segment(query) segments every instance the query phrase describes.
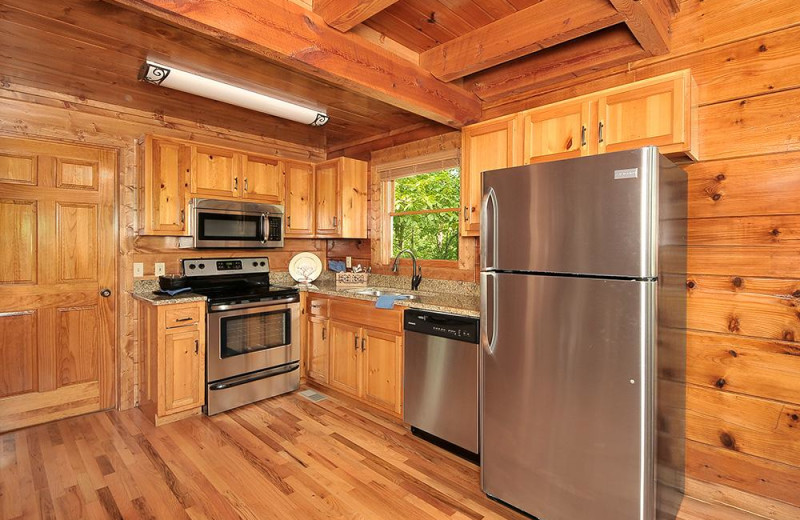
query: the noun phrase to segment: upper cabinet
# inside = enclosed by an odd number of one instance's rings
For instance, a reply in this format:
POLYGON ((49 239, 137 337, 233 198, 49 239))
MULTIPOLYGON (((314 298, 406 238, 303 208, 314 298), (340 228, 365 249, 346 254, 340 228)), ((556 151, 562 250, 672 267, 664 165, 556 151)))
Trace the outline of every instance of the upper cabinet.
POLYGON ((150 136, 146 136, 139 148, 140 181, 139 186, 143 188, 139 198, 140 230, 142 234, 159 235, 182 235, 186 233, 186 218, 188 210, 187 194, 190 180, 191 164, 191 147, 179 142, 150 136))
POLYGON ((240 188, 240 155, 231 150, 215 148, 201 145, 193 145, 192 153, 191 194, 210 198, 219 197, 238 197, 240 188))
POLYGON ((286 161, 285 166, 285 237, 314 237, 314 215, 315 211, 314 204, 314 169, 312 164, 286 161))
POLYGON ((663 154, 672 155, 681 154, 693 159, 698 159, 696 130, 697 112, 695 106, 697 102, 696 85, 687 69, 671 74, 638 82, 624 88, 613 89, 598 96, 597 104, 598 120, 598 151, 602 153, 634 148, 647 145, 656 145, 663 154))
POLYGON ((563 159, 592 154, 597 152, 597 146, 595 141, 589 139, 589 132, 593 125, 593 104, 589 101, 576 101, 563 103, 553 106, 544 107, 523 112, 523 161, 525 165, 543 161, 563 159))
POLYGON ((276 204, 282 204, 284 200, 285 178, 284 163, 275 158, 250 154, 244 154, 243 159, 243 178, 241 184, 241 195, 243 199, 276 204))
POLYGON ((368 170, 366 162, 344 157, 317 164, 315 168, 315 194, 316 204, 315 223, 316 235, 322 238, 367 238, 367 208, 368 170))
POLYGON ((189 201, 194 197, 269 203, 285 206, 285 237, 290 238, 367 238, 367 206, 368 170, 366 162, 348 158, 341 158, 317 164, 283 160, 275 157, 176 139, 147 135, 139 142, 140 190, 139 197, 140 235, 190 236, 189 201))
POLYGON ((467 236, 478 236, 479 232, 481 197, 481 171, 521 165, 521 145, 519 137, 519 118, 516 114, 465 127, 462 132, 462 155, 461 188, 462 211, 461 218, 461 234, 467 236))

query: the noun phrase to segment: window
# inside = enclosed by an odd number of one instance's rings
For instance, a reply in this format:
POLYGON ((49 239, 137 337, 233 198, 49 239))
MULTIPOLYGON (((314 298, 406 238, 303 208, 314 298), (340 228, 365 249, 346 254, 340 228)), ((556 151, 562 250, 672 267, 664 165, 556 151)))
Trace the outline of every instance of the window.
POLYGON ((460 172, 459 167, 451 167, 385 180, 386 207, 390 222, 388 228, 392 238, 388 241, 391 245, 390 256, 394 257, 404 249, 411 249, 419 259, 454 261, 458 261, 459 240, 460 172))

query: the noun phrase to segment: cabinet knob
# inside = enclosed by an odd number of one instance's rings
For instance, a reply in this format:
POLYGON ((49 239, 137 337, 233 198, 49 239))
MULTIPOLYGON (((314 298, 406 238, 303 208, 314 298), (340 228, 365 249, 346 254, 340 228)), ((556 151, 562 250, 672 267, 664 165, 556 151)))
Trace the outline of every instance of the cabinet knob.
POLYGON ((326 329, 324 326, 322 329, 322 340, 324 341, 326 338, 326 329))
POLYGON ((106 288, 105 288, 100 291, 100 295, 105 298, 106 298, 110 297, 112 293, 110 289, 106 288))
POLYGON ((244 181, 244 191, 247 192, 248 190, 248 178, 245 178, 244 181))
POLYGON ((234 177, 234 184, 233 191, 238 191, 238 177, 234 177))
POLYGON ((199 352, 199 341, 197 338, 195 341, 195 354, 198 354, 199 352))
POLYGON ((365 350, 365 337, 362 337, 361 342, 361 351, 364 352, 365 350))
POLYGON ((358 341, 359 340, 358 336, 355 336, 354 339, 354 348, 357 352, 358 348, 359 350, 358 341))
POLYGON ((465 222, 468 221, 468 208, 466 205, 463 210, 464 220, 465 222))
POLYGON ((604 141, 603 134, 604 123, 600 120, 598 127, 598 142, 601 143, 604 141))
POLYGON ((291 216, 287 216, 287 227, 291 228, 291 216))

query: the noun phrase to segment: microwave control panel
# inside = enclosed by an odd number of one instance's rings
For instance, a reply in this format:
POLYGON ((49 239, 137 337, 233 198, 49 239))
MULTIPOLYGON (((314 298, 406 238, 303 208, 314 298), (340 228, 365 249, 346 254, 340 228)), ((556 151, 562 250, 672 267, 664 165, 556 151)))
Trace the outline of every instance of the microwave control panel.
POLYGON ((266 257, 253 257, 251 258, 200 258, 186 259, 182 260, 183 275, 188 277, 230 274, 244 274, 269 273, 269 259, 266 257))

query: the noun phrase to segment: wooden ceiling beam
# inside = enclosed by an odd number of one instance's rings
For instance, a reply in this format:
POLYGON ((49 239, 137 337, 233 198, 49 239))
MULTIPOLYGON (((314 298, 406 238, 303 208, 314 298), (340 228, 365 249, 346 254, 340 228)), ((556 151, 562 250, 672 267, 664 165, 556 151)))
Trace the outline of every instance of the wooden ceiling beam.
POLYGON ((565 44, 540 51, 531 55, 520 58, 504 65, 474 74, 464 78, 463 86, 471 91, 484 101, 493 102, 511 96, 522 94, 533 89, 540 89, 548 85, 647 57, 648 55, 624 24, 617 25, 582 37, 565 44))
POLYGON ((672 0, 609 0, 612 4, 624 18, 626 24, 643 48, 652 55, 661 55, 669 52, 669 25, 671 17, 676 6, 672 0))
POLYGON ((399 0, 315 0, 313 3, 313 12, 322 17, 328 25, 342 32, 347 32, 359 24, 397 2, 399 0))
POLYGON ((447 42, 420 54, 420 64, 442 81, 451 81, 564 42, 621 22, 624 16, 606 0, 543 0, 538 3, 447 42))
POLYGON ((477 96, 457 86, 442 82, 420 67, 354 35, 339 32, 325 24, 321 17, 289 2, 251 0, 110 0, 114 3, 128 7, 227 44, 331 83, 454 128, 458 128, 477 120, 481 113, 481 104, 477 96))

